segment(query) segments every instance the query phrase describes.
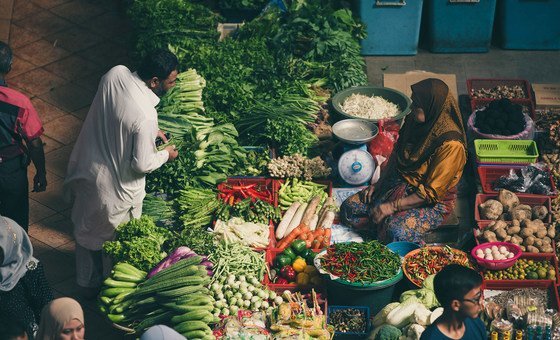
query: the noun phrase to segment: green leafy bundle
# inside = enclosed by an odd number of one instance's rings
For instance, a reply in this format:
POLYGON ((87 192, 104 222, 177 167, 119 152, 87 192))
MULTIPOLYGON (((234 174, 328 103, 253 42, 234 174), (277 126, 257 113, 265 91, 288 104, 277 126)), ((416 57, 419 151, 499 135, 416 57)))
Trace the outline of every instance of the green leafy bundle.
POLYGON ((116 230, 116 236, 115 241, 108 241, 104 243, 103 250, 112 258, 114 262, 126 262, 134 266, 139 269, 146 271, 150 269, 167 255, 162 249, 166 241, 170 239, 172 234, 169 230, 162 228, 156 226, 154 222, 150 217, 144 215, 137 219, 133 219, 126 223, 119 225, 116 230))
POLYGON ((191 1, 179 0, 134 0, 127 12, 134 28, 137 54, 141 57, 148 51, 165 48, 170 44, 177 44, 183 46, 195 46, 206 41, 216 41, 220 34, 216 31, 217 23, 222 21, 221 17, 202 4, 196 4, 191 1))

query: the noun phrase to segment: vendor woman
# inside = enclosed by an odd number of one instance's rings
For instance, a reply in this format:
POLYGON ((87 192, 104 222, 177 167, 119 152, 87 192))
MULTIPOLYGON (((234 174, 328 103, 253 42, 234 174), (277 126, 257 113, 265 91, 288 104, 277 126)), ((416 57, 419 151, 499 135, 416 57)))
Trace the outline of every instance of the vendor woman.
POLYGON ((381 242, 388 243, 396 241, 422 242, 426 233, 438 227, 454 208, 456 197, 456 186, 460 179, 467 159, 466 148, 466 138, 462 120, 456 101, 450 93, 447 85, 439 79, 427 79, 411 86, 412 92, 412 112, 408 115, 400 132, 399 138, 380 179, 377 183, 350 197, 343 203, 340 213, 342 222, 357 229, 369 229, 381 242))

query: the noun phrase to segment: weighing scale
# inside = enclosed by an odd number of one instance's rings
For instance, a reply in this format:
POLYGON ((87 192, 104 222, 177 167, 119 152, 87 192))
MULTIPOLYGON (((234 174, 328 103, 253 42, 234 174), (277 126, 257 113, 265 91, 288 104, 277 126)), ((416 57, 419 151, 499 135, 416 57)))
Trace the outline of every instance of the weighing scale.
POLYGON ((367 149, 366 143, 377 137, 379 130, 375 122, 358 119, 346 119, 338 122, 333 125, 333 134, 344 143, 343 148, 344 152, 339 159, 338 164, 338 169, 339 177, 346 183, 351 186, 357 186, 368 185, 373 175, 376 168, 375 161, 367 149))

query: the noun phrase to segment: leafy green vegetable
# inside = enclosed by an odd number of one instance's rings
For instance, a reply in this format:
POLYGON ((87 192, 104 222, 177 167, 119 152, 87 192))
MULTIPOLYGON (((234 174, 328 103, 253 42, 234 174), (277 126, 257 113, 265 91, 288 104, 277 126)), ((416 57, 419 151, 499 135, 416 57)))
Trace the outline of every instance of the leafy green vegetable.
POLYGON ((258 10, 263 8, 269 2, 266 0, 218 0, 218 4, 221 9, 247 9, 258 10))
POLYGON ((157 227, 154 222, 150 217, 144 215, 137 219, 133 219, 126 223, 119 225, 116 230, 116 236, 115 241, 104 242, 103 249, 107 254, 111 256, 114 262, 126 262, 142 270, 147 271, 158 263, 167 254, 161 248, 167 240, 171 238, 172 233, 168 230, 163 228, 157 227))

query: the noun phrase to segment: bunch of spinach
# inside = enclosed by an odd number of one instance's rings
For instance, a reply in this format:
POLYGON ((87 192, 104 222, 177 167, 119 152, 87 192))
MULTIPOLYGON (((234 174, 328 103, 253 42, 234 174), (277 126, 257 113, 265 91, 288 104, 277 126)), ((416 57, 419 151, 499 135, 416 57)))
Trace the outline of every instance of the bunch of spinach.
POLYGON ((134 29, 136 45, 136 52, 141 58, 147 52, 156 49, 166 48, 170 44, 175 44, 189 46, 195 46, 206 41, 217 41, 219 34, 216 29, 218 22, 222 22, 222 18, 205 6, 191 1, 179 0, 135 0, 128 9, 128 14, 134 29))

